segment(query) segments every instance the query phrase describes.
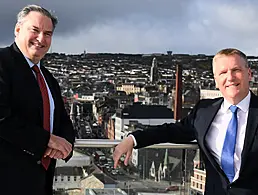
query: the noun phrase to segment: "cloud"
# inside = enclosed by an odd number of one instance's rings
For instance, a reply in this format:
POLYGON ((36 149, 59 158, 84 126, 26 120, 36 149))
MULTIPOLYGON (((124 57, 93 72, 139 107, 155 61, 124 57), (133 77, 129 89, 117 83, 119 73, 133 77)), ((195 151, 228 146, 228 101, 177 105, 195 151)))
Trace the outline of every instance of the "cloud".
MULTIPOLYGON (((55 33, 53 41, 52 51, 70 53, 82 53, 84 49, 89 52, 111 52, 140 53, 165 52, 170 49, 176 53, 199 53, 214 54, 218 50, 225 47, 236 47, 249 54, 257 55, 258 47, 257 35, 258 27, 257 21, 258 15, 256 11, 258 7, 256 2, 252 1, 229 0, 225 1, 219 0, 215 1, 195 0, 145 0, 139 1, 135 0, 127 1, 114 0, 104 1, 97 0, 93 1, 87 0, 78 0, 74 1, 62 0, 57 0, 40 4, 49 9, 53 10, 60 20, 55 33)), ((15 16, 20 8, 29 3, 38 3, 39 1, 24 1, 17 3, 13 0, 9 0, 8 3, 2 2, 0 4, 1 9, 0 18, 1 29, 0 45, 9 44, 13 38, 13 28, 15 21, 15 16)))

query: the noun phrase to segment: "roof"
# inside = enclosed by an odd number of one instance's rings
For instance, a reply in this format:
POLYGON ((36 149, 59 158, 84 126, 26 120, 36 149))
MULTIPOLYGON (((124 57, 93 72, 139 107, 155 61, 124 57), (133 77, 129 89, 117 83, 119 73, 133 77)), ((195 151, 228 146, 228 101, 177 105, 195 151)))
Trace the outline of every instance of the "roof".
POLYGON ((104 184, 116 184, 116 182, 110 177, 102 173, 95 173, 91 174, 93 175, 100 181, 104 184))
POLYGON ((73 155, 71 159, 67 162, 63 161, 65 160, 58 159, 57 162, 56 167, 78 167, 87 166, 91 165, 91 157, 81 153, 77 152, 74 149, 73 154, 73 155))
POLYGON ((102 195, 124 195, 128 194, 120 189, 110 189, 104 188, 106 189, 91 189, 91 190, 94 194, 95 195, 101 194, 102 195))
POLYGON ((172 119, 174 118, 174 114, 173 111, 165 106, 159 105, 147 105, 133 104, 117 111, 117 116, 120 116, 120 118, 131 119, 172 119))
POLYGON ((63 175, 68 176, 83 176, 83 171, 81 167, 56 167, 55 172, 55 176, 63 175))

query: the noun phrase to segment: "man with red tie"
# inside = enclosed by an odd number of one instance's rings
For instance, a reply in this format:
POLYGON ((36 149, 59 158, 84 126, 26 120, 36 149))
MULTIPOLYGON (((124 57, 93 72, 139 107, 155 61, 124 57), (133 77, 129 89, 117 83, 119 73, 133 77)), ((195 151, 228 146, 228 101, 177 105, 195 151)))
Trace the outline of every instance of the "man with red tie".
POLYGON ((17 16, 17 21, 14 32, 15 36, 15 42, 9 47, 4 48, 0 50, 0 194, 4 194, 49 195, 53 194, 52 190, 53 178, 55 169, 56 159, 62 159, 66 161, 70 159, 75 138, 72 124, 65 110, 61 95, 60 88, 57 81, 46 68, 42 65, 41 60, 50 48, 53 33, 58 20, 47 10, 37 5, 30 5, 23 8, 17 16))

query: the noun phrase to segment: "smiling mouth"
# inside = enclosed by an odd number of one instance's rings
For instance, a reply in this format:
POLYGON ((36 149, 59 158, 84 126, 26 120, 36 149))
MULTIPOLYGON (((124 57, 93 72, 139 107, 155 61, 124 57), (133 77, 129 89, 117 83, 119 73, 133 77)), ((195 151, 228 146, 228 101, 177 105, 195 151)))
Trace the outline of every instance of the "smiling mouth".
POLYGON ((31 42, 31 45, 37 48, 37 49, 40 48, 38 49, 45 47, 42 45, 37 43, 31 42))
POLYGON ((234 84, 232 85, 226 86, 227 88, 230 87, 236 87, 240 85, 238 84, 234 84))

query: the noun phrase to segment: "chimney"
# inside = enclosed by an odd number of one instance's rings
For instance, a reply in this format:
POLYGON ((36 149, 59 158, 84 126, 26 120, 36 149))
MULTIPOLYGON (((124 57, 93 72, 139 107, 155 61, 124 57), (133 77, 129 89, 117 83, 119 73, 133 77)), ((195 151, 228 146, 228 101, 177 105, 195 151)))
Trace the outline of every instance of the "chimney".
POLYGON ((174 118, 176 121, 180 119, 181 119, 182 115, 182 66, 177 63, 176 68, 176 89, 174 105, 174 118))

